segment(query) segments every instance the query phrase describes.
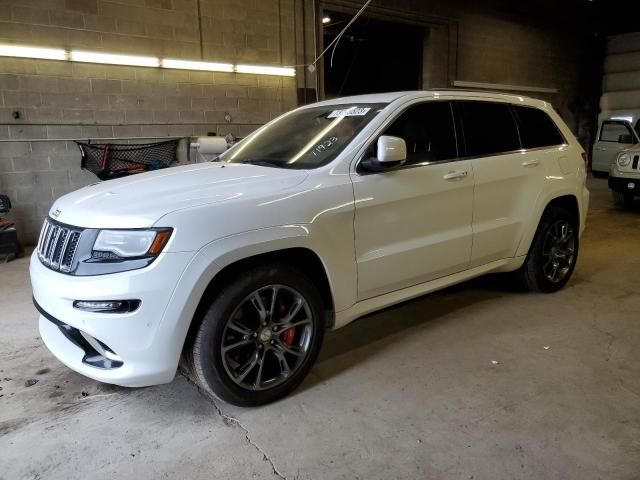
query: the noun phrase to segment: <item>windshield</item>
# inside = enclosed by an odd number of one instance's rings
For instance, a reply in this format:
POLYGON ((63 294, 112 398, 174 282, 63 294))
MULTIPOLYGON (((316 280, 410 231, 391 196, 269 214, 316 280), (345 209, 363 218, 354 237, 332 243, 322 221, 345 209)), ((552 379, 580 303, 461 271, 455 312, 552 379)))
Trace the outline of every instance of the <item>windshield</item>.
POLYGON ((246 138, 220 157, 221 161, 232 163, 244 163, 281 168, 302 169, 312 169, 328 164, 338 156, 355 137, 381 110, 387 104, 359 104, 357 105, 338 105, 314 107, 295 110, 268 124, 260 130, 246 138))

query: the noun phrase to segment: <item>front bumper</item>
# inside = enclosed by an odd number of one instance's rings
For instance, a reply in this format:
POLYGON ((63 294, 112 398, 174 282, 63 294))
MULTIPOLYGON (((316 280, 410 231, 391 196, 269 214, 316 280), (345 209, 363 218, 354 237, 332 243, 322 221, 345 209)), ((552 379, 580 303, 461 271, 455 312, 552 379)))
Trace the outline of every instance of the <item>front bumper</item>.
POLYGON ((640 178, 626 177, 614 177, 610 176, 608 180, 608 184, 610 189, 614 191, 619 193, 640 196, 640 178))
POLYGON ((184 273, 194 257, 195 252, 163 253, 148 268, 113 274, 85 277, 67 275, 45 268, 34 253, 31 259, 30 270, 34 301, 41 312, 39 323, 40 334, 47 347, 60 361, 79 373, 99 381, 126 386, 144 386, 169 382, 174 378, 184 337, 184 328, 176 328, 190 292, 177 288, 184 273), (120 300, 137 299, 142 301, 138 309, 129 313, 97 313, 82 311, 73 307, 74 300, 120 300), (69 332, 76 333, 83 332, 107 347, 122 361, 109 363, 92 362, 87 360, 94 353, 69 337, 69 332), (70 328, 66 332, 64 324, 70 328))

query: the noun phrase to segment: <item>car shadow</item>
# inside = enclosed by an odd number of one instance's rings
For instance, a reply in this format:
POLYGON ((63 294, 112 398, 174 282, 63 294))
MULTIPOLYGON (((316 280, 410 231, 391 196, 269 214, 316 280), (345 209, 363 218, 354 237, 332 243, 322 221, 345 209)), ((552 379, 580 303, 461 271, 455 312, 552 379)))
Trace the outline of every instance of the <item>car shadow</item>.
POLYGON ((514 283, 508 275, 493 274, 468 281, 376 312, 362 317, 342 328, 327 332, 322 349, 315 367, 297 392, 302 392, 334 376, 341 374, 357 364, 377 355, 382 349, 386 349, 390 344, 401 341, 413 327, 434 328, 443 323, 455 321, 455 313, 482 302, 498 299, 514 292, 523 293, 522 289, 514 283), (347 359, 341 359, 345 354, 349 354, 347 359))

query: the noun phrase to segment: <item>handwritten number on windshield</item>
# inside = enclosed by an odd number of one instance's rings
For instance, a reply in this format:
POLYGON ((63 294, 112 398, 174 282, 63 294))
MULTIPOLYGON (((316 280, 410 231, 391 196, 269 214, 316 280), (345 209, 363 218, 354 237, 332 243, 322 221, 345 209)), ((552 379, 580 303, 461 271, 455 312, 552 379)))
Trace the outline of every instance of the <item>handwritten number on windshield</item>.
POLYGON ((311 152, 315 157, 317 157, 337 144, 338 140, 338 136, 333 136, 317 145, 311 152))

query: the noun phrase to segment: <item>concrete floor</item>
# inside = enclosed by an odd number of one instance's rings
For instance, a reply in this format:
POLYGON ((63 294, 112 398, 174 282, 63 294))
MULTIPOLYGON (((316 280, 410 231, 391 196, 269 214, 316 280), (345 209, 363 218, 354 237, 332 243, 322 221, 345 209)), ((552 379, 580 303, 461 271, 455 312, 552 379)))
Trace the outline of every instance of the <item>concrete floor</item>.
POLYGON ((640 208, 630 213, 612 205, 604 180, 592 182, 592 206, 577 271, 568 287, 556 295, 536 295, 513 292, 498 278, 488 277, 372 315, 328 336, 321 360, 301 389, 281 402, 259 409, 240 409, 221 403, 213 404, 180 375, 171 384, 143 389, 126 389, 95 383, 68 370, 50 355, 38 337, 35 312, 31 305, 26 258, 0 267, 0 479, 171 478, 404 479, 640 479, 640 293, 638 285, 640 266, 640 208), (40 380, 34 386, 24 386, 28 377, 40 380))

